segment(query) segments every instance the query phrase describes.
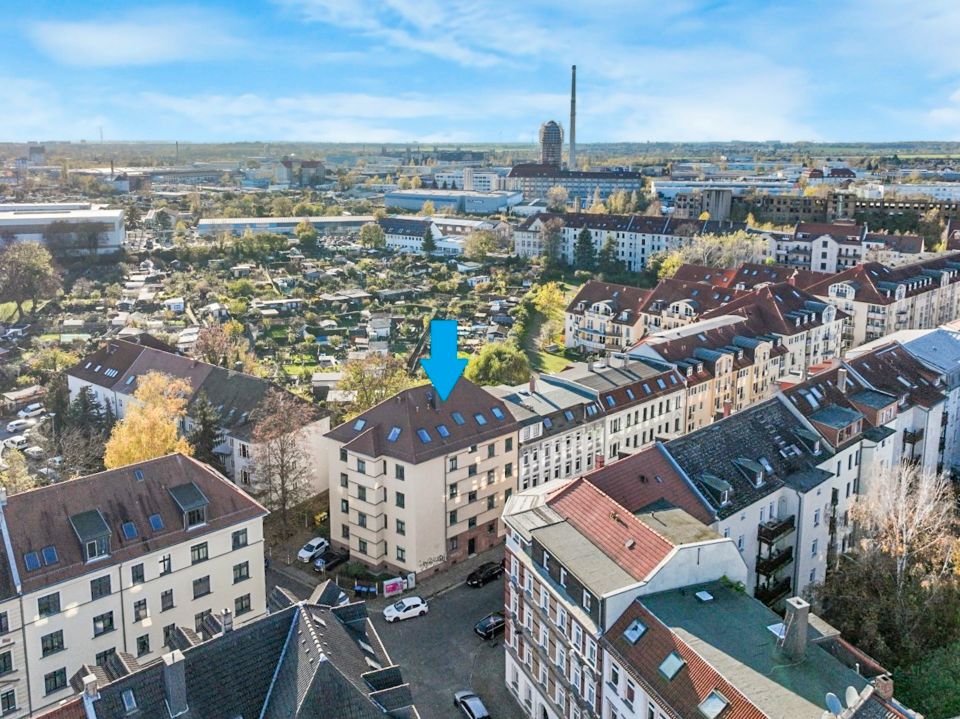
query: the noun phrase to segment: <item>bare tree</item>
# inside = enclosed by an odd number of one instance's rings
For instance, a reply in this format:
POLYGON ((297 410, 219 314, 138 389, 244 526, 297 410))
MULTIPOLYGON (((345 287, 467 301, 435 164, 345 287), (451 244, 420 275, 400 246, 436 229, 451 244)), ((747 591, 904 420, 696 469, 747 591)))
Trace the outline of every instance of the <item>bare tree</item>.
POLYGON ((308 403, 289 393, 279 389, 270 389, 252 416, 254 427, 252 434, 255 494, 269 510, 279 513, 282 526, 288 530, 290 509, 306 499, 309 494, 310 460, 304 448, 305 438, 303 430, 313 419, 313 408, 308 403))

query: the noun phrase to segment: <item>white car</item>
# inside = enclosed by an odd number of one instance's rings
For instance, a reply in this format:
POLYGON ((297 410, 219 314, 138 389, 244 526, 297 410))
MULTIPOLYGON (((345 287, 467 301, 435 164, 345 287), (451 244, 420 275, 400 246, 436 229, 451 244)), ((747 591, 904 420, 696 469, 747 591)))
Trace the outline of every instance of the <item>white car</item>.
POLYGON ((298 553, 297 557, 299 561, 306 563, 310 562, 316 557, 324 553, 330 546, 329 541, 321 537, 317 537, 308 542, 298 553))
POLYGON ((32 419, 18 419, 10 422, 6 425, 6 431, 13 433, 32 426, 37 423, 32 419))
POLYGON ((8 438, 4 441, 4 445, 10 449, 23 450, 28 446, 28 440, 26 436, 20 435, 15 435, 8 438))
POLYGON ((17 416, 22 419, 30 418, 39 416, 43 414, 45 410, 43 405, 40 403, 34 403, 26 406, 18 412, 17 416))
POLYGON ((383 614, 385 621, 390 623, 424 615, 428 612, 429 608, 426 600, 418 596, 411 596, 400 600, 384 609, 383 614))
POLYGON ((39 446, 30 446, 24 450, 24 454, 31 459, 36 460, 41 460, 45 454, 43 448, 39 446))

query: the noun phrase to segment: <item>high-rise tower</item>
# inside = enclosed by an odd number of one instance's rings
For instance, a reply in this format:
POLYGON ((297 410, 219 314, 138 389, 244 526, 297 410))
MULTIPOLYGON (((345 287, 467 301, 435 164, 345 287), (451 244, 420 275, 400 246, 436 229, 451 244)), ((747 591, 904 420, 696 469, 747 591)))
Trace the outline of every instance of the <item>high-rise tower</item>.
POLYGON ((562 163, 563 131, 561 126, 557 122, 550 120, 541 125, 539 134, 540 146, 540 164, 560 167, 562 163))
POLYGON ((576 135, 575 131, 576 111, 576 65, 572 65, 571 96, 569 134, 570 147, 569 148, 569 160, 568 165, 571 170, 577 170, 576 153, 576 135))

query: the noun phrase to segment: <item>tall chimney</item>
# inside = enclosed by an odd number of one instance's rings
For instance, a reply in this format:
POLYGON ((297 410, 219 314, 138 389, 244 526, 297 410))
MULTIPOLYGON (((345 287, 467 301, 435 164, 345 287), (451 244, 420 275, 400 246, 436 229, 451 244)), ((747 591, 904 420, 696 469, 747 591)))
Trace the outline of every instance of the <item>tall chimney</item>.
POLYGON ((227 633, 233 631, 233 616, 231 610, 228 608, 223 608, 221 616, 222 633, 227 633))
POLYGON ((570 124, 569 139, 570 141, 568 166, 570 170, 576 170, 577 166, 576 157, 576 132, 575 128, 576 112, 576 66, 572 65, 571 95, 570 118, 570 124))
POLYGON ((185 661, 183 653, 178 649, 163 655, 163 678, 165 698, 170 716, 175 717, 185 714, 188 710, 186 691, 185 668, 185 661))
POLYGON ((842 367, 838 369, 837 378, 837 385, 839 390, 842 394, 846 394, 847 376, 847 372, 846 368, 842 367))
POLYGON ((786 600, 785 605, 783 651, 791 661, 799 661, 804 658, 806 649, 808 629, 808 620, 810 605, 799 597, 793 597, 786 600))

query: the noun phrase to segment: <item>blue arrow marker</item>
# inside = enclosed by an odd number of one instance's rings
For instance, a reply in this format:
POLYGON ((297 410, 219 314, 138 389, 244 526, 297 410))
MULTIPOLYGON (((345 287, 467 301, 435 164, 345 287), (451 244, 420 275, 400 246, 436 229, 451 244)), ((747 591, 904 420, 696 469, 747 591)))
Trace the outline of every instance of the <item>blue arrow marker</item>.
POLYGON ((457 322, 453 320, 431 320, 430 327, 431 356, 420 360, 428 377, 436 390, 441 401, 446 400, 462 374, 467 364, 467 360, 457 356, 457 322))

